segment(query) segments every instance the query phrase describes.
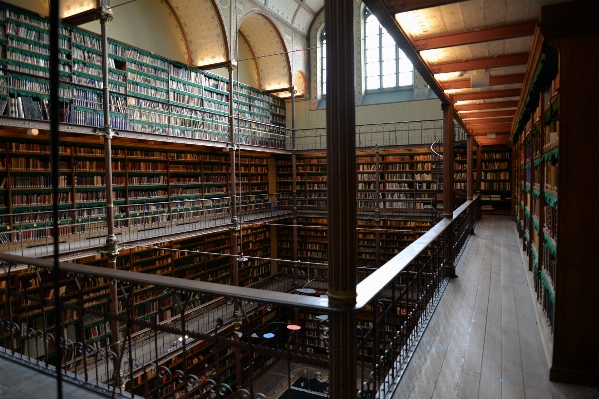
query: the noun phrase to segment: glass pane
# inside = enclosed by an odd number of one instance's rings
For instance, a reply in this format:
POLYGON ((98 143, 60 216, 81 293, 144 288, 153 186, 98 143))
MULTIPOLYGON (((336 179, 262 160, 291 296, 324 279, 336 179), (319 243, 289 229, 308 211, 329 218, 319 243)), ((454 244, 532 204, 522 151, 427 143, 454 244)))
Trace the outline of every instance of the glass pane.
POLYGON ((394 44, 393 46, 389 46, 385 47, 382 48, 382 57, 383 61, 388 60, 395 60, 395 50, 396 46, 394 44))
POLYGON ((413 67, 411 63, 408 59, 403 58, 403 59, 398 60, 398 68, 399 72, 411 72, 413 69, 413 67))
POLYGON ((387 32, 383 33, 381 40, 382 41, 382 45, 383 47, 388 46, 395 46, 395 43, 393 39, 387 32))
POLYGON ((379 37, 378 35, 375 35, 371 36, 366 36, 365 39, 365 48, 367 49, 371 49, 378 48, 379 46, 379 37))
POLYGON ((366 64, 366 76, 376 76, 380 75, 380 64, 377 62, 373 63, 370 63, 366 64))
POLYGON ((367 36, 373 35, 379 33, 379 24, 375 17, 374 16, 370 16, 366 21, 365 28, 365 32, 367 36))
POLYGON ((395 87, 396 85, 396 74, 392 74, 388 75, 384 75, 382 78, 383 82, 383 88, 395 87))
POLYGON ((412 85, 413 83, 413 76, 412 72, 406 72, 404 73, 400 73, 399 76, 399 86, 405 86, 412 85))
POLYGON ((407 58, 404 52, 403 52, 401 48, 398 48, 398 57, 401 58, 407 58))
POLYGON ((378 62, 379 60, 379 48, 374 48, 376 49, 368 49, 366 52, 366 58, 367 62, 378 62))
POLYGON ((396 72, 396 64, 394 60, 390 60, 392 61, 386 61, 382 63, 382 74, 384 75, 395 74, 396 72))
POLYGON ((368 90, 379 89, 380 87, 380 77, 378 76, 374 77, 367 77, 366 88, 368 90))

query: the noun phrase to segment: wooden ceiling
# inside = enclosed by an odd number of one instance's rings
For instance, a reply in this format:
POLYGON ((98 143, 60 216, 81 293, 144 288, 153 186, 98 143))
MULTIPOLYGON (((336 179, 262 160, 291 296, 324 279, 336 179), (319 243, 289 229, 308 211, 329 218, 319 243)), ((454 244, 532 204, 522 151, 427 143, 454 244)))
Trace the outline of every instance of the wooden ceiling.
POLYGON ((523 81, 533 41, 533 36, 542 6, 566 2, 562 0, 364 0, 367 5, 377 16, 399 44, 411 47, 405 50, 421 74, 424 70, 426 79, 443 101, 451 103, 459 119, 480 145, 508 144, 518 103, 522 98, 523 81), (399 34, 404 40, 397 40, 399 34))

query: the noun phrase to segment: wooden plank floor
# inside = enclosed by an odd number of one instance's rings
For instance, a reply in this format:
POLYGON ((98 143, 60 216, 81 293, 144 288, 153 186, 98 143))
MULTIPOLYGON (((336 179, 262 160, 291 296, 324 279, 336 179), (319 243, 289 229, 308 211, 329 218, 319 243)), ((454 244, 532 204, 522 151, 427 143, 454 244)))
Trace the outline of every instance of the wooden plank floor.
POLYGON ((550 382, 548 378, 549 372, 534 314, 533 302, 519 251, 514 223, 506 216, 488 215, 480 220, 457 266, 458 278, 451 280, 437 309, 392 399, 449 398, 599 398, 599 389, 550 382))

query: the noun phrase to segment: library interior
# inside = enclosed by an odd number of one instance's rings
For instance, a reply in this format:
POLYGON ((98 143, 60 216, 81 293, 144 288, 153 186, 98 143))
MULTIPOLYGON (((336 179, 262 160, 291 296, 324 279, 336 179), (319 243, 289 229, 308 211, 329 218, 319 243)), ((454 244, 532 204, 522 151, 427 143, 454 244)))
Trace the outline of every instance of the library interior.
POLYGON ((593 93, 599 90, 599 1, 587 0, 0 0, 0 376, 0 398, 148 398, 344 399, 439 398, 599 398, 599 263, 596 252, 599 211, 595 201, 599 185, 595 155, 599 139, 591 123, 599 108, 593 93))

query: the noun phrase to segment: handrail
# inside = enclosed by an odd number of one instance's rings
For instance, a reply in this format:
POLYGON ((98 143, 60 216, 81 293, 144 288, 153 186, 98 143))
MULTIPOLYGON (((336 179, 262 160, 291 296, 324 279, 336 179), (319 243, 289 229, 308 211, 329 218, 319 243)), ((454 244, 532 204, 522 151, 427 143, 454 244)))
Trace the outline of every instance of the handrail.
MULTIPOLYGON (((80 274, 87 274, 98 277, 107 277, 111 279, 130 281, 139 284, 159 286, 181 291, 197 291, 244 300, 267 302, 279 305, 295 307, 302 307, 323 312, 343 312, 360 310, 380 292, 400 273, 421 254, 421 252, 446 230, 452 223, 452 219, 444 218, 423 235, 357 285, 357 303, 352 307, 337 307, 330 305, 327 298, 319 298, 275 292, 267 292, 258 289, 226 285, 165 276, 140 273, 122 270, 115 270, 95 266, 61 262, 60 269, 65 272, 80 274)), ((35 266, 52 270, 54 266, 52 261, 43 259, 25 257, 0 253, 0 260, 20 265, 35 266)), ((478 194, 472 200, 468 200, 453 212, 453 217, 456 218, 477 200, 478 194)), ((286 261, 286 263, 299 263, 292 261, 286 261)))
POLYGON ((435 239, 443 234, 447 228, 451 226, 453 219, 457 218, 463 212, 472 204, 473 204, 480 195, 478 193, 472 200, 468 200, 453 212, 453 218, 444 218, 419 238, 361 282, 357 285, 357 298, 356 309, 361 309, 389 284, 391 280, 400 273, 412 262, 420 255, 423 250, 432 243, 435 239))

